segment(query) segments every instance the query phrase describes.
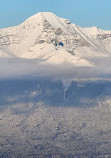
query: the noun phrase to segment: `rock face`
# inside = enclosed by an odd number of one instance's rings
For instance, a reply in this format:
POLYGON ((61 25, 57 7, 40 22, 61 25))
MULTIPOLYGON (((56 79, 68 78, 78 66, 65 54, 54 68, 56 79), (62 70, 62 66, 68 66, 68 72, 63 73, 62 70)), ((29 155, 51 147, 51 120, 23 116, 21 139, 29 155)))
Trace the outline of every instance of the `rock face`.
POLYGON ((95 57, 106 56, 106 57, 111 55, 111 31, 104 31, 100 29, 95 27, 89 28, 83 28, 71 23, 70 21, 62 18, 58 17, 52 13, 48 12, 42 12, 33 16, 28 19, 23 23, 17 26, 0 30, 0 55, 1 57, 8 56, 13 56, 32 59, 33 58, 46 59, 47 62, 54 62, 54 58, 58 58, 59 54, 57 51, 61 52, 61 49, 63 53, 62 60, 59 62, 68 62, 86 66, 87 65, 91 65, 90 60, 90 58, 95 57), (64 47, 58 45, 59 42, 62 42, 64 45, 64 47), (56 42, 56 46, 55 47, 54 41, 56 42))

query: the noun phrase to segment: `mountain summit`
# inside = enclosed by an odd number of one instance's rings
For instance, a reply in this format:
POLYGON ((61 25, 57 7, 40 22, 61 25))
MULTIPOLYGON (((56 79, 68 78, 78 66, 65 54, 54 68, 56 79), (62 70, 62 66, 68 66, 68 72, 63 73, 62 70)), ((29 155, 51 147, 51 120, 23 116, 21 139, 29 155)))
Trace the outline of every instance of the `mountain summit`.
POLYGON ((56 63, 62 63, 66 62, 81 66, 81 65, 88 66, 93 66, 89 59, 96 57, 107 57, 111 55, 111 31, 104 31, 96 27, 87 28, 83 28, 74 24, 72 24, 69 20, 62 18, 58 17, 52 13, 50 12, 41 12, 35 15, 34 15, 21 24, 17 26, 4 29, 0 29, 0 57, 13 57, 11 56, 33 59, 31 58, 43 59, 44 61, 45 62, 58 64, 56 63))

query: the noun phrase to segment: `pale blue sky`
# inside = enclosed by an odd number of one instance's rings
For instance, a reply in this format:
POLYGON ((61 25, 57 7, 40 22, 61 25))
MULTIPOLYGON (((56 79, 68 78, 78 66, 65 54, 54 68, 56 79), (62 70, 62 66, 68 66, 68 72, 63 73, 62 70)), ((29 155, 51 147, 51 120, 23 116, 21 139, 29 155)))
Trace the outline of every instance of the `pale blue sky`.
POLYGON ((41 11, 48 12, 48 11, 52 12, 58 16, 66 18, 70 20, 74 23, 84 27, 96 26, 101 28, 103 29, 107 29, 111 30, 111 0, 0 0, 0 28, 2 28, 17 25, 21 23, 26 19, 32 15, 37 13, 38 12, 43 12, 41 11))

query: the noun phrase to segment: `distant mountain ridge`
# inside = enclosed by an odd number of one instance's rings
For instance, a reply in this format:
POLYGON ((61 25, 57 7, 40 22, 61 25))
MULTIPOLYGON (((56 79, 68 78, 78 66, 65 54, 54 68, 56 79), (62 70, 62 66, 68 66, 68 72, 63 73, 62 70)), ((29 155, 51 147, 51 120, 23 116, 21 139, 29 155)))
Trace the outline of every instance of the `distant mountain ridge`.
POLYGON ((102 57, 106 57, 111 56, 111 31, 104 31, 96 27, 87 28, 83 28, 74 24, 72 24, 69 20, 58 17, 52 13, 50 12, 41 12, 29 18, 24 22, 20 25, 4 29, 0 29, 0 57, 11 57, 13 56, 18 57, 32 59, 32 58, 43 59, 45 63, 53 63, 55 64, 67 62, 73 64, 77 66, 93 66, 93 63, 89 60, 92 58, 102 57), (62 45, 58 45, 61 41, 62 45))

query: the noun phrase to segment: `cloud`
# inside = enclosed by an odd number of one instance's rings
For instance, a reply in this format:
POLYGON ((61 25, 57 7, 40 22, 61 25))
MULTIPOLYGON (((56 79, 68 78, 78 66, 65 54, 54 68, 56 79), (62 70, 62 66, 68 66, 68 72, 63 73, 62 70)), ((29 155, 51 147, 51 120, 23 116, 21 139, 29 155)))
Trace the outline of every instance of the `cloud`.
POLYGON ((36 59, 32 60, 13 58, 1 58, 0 61, 0 79, 7 78, 26 78, 45 77, 50 77, 56 79, 65 79, 84 78, 97 78, 102 77, 104 78, 110 76, 111 72, 111 58, 99 58, 91 59, 91 63, 92 61, 94 63, 94 67, 75 66, 71 64, 67 63, 55 65, 56 64, 40 64, 44 61, 42 60, 38 60, 36 59))

